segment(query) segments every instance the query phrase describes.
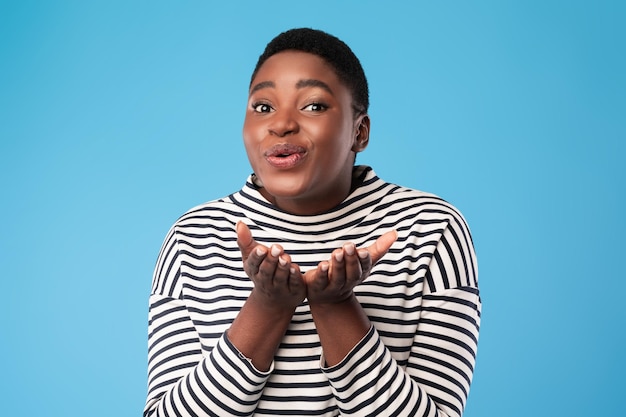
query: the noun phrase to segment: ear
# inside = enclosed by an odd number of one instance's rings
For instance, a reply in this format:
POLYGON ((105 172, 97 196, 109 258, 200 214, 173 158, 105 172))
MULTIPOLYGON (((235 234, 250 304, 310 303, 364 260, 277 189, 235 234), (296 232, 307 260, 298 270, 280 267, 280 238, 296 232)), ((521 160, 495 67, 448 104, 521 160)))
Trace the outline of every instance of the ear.
POLYGON ((355 134, 352 149, 355 153, 362 152, 367 146, 369 142, 370 123, 370 119, 367 114, 363 114, 356 119, 355 126, 355 134))

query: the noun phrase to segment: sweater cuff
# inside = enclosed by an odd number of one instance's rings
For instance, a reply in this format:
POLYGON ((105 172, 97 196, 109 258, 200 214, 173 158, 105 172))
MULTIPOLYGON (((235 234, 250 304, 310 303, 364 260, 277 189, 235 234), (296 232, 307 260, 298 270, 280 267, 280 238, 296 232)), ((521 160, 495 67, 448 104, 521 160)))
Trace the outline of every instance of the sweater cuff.
POLYGON ((376 346, 379 339, 374 326, 372 325, 367 333, 338 364, 330 367, 325 366, 326 363, 323 351, 320 357, 320 366, 323 372, 330 378, 339 378, 345 372, 351 369, 362 361, 364 354, 376 346))
POLYGON ((253 365, 252 361, 239 351, 235 345, 228 339, 227 332, 225 332, 222 339, 224 343, 224 350, 226 353, 226 359, 233 365, 252 380, 256 380, 260 383, 264 383, 274 370, 274 362, 271 363, 268 371, 260 371, 253 365))

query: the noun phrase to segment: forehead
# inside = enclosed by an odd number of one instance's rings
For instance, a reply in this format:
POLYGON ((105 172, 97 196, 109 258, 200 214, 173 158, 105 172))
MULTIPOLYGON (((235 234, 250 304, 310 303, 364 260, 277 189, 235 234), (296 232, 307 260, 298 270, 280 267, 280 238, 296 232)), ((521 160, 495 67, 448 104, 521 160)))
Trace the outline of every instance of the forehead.
POLYGON ((286 50, 273 55, 266 60, 261 66, 253 79, 251 87, 260 82, 269 81, 278 82, 283 81, 287 82, 292 81, 297 81, 303 79, 315 79, 334 84, 342 84, 339 79, 334 68, 323 59, 317 55, 302 51, 286 50))

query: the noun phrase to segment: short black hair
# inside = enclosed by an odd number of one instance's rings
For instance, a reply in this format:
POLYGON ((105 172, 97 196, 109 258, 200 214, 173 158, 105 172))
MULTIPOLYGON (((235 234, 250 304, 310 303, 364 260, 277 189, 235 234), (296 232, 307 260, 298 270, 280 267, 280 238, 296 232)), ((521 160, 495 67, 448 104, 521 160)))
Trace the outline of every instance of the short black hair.
POLYGON ((314 54, 325 60, 335 71, 340 80, 347 86, 352 95, 353 105, 356 115, 367 113, 369 105, 369 93, 367 80, 360 62, 349 46, 336 37, 320 30, 305 28, 296 28, 281 33, 269 42, 257 62, 251 78, 251 84, 260 68, 266 60, 277 53, 289 50, 294 50, 314 54))

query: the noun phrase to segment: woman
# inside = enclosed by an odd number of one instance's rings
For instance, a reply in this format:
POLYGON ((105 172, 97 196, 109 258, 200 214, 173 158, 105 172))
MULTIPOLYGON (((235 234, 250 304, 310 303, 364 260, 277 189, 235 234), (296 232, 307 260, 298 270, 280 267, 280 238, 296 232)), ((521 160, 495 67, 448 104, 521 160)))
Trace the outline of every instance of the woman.
POLYGON ((240 191, 190 210, 178 220, 167 235, 156 265, 150 301, 149 348, 149 385, 145 416, 265 416, 288 415, 327 416, 461 416, 466 401, 474 367, 480 318, 480 303, 475 256, 468 228, 458 210, 436 196, 383 182, 369 166, 355 166, 355 155, 365 149, 369 141, 368 84, 358 59, 344 42, 319 30, 295 29, 281 34, 268 44, 252 75, 243 133, 246 152, 254 172, 240 191))

